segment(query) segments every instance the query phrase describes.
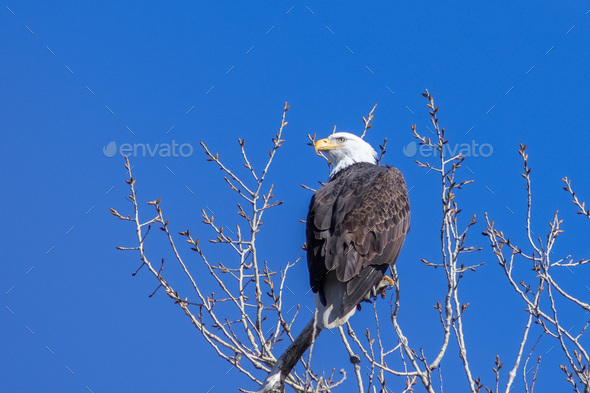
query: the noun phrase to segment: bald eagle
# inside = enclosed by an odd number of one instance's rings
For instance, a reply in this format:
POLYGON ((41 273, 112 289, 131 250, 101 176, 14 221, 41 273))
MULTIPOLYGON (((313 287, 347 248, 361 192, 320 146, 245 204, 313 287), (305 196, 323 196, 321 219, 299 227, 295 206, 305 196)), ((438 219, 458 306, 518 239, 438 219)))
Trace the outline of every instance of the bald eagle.
POLYGON ((360 137, 349 133, 337 132, 315 143, 316 152, 326 152, 331 166, 329 181, 314 193, 307 214, 306 230, 307 258, 311 289, 315 294, 315 305, 318 313, 317 322, 319 328, 332 328, 344 324, 355 312, 361 301, 370 299, 393 282, 385 273, 388 267, 395 263, 410 227, 410 207, 405 181, 400 171, 394 167, 376 165, 376 151, 360 137))

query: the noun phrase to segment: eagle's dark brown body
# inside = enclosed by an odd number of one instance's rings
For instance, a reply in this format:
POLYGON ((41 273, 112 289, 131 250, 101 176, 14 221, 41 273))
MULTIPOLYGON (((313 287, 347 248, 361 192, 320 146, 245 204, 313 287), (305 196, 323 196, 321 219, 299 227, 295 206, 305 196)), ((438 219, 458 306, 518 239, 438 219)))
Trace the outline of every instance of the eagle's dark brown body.
POLYGON ((405 181, 400 171, 394 167, 376 165, 369 163, 356 163, 341 170, 314 194, 309 207, 306 230, 308 266, 312 291, 318 294, 316 302, 321 327, 334 327, 344 323, 360 303, 381 280, 387 268, 395 263, 410 227, 410 206, 405 181))

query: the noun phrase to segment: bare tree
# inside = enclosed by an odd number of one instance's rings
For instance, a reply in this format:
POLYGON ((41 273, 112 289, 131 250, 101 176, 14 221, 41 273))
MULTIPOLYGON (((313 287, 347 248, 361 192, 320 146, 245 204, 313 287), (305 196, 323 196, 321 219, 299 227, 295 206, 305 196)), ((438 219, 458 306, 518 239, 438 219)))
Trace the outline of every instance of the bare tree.
MULTIPOLYGON (((509 375, 505 391, 509 392, 517 374, 533 323, 542 326, 542 334, 556 339, 569 364, 559 366, 565 374, 567 382, 571 384, 575 392, 590 393, 590 373, 589 368, 590 358, 580 341, 590 321, 576 334, 565 328, 559 318, 558 295, 563 301, 573 304, 582 311, 590 312, 590 305, 578 299, 567 290, 561 287, 551 273, 556 269, 565 268, 572 269, 588 263, 590 259, 581 259, 575 262, 570 254, 553 262, 551 254, 558 235, 564 231, 560 227, 563 221, 559 219, 557 210, 549 224, 550 228, 544 243, 540 237, 535 238, 531 228, 531 215, 532 199, 530 170, 526 145, 520 145, 519 153, 523 160, 524 170, 523 176, 526 181, 527 200, 526 219, 526 229, 529 251, 524 250, 510 241, 509 237, 494 227, 494 222, 489 220, 486 213, 486 229, 484 233, 488 238, 494 254, 503 270, 507 280, 526 306, 527 319, 517 355, 509 375), (513 270, 518 259, 531 265, 533 274, 519 280, 513 270)), ((570 193, 574 203, 579 209, 578 213, 590 218, 590 212, 585 209, 585 204, 579 201, 571 186, 571 180, 563 178, 565 185, 564 190, 570 193)), ((525 388, 529 393, 529 384, 526 373, 531 351, 522 369, 525 388)), ((537 360, 537 367, 531 376, 530 391, 533 391, 541 356, 537 360)), ((496 392, 500 391, 496 385, 496 392)))
MULTIPOLYGON (((255 169, 247 157, 244 139, 239 140, 243 163, 251 175, 246 179, 240 177, 201 142, 207 159, 219 167, 229 188, 244 201, 237 204, 237 213, 241 220, 234 232, 214 222, 214 217, 202 210, 203 222, 213 233, 212 243, 222 244, 232 250, 236 258, 214 265, 188 229, 179 233, 189 244, 208 273, 197 280, 177 248, 171 226, 164 216, 160 199, 147 202, 155 210, 150 219, 140 219, 139 203, 136 198, 136 183, 128 158, 124 164, 128 171, 132 214, 124 215, 113 209, 111 213, 118 218, 134 224, 138 245, 118 249, 139 252, 141 263, 138 271, 145 266, 157 282, 156 292, 160 287, 179 306, 214 351, 253 382, 253 391, 239 387, 239 391, 283 392, 287 385, 296 392, 331 392, 346 380, 347 372, 342 368, 337 379, 333 367, 329 373, 315 371, 311 366, 314 343, 320 333, 313 317, 297 337, 292 330, 301 305, 290 318, 284 310, 286 273, 299 261, 287 262, 282 267, 270 266, 258 255, 257 238, 266 211, 283 203, 274 198, 272 185, 267 185, 267 173, 283 142, 282 135, 289 106, 285 104, 279 129, 273 140, 268 160, 262 169, 255 169), (158 226, 167 238, 174 257, 190 284, 191 292, 179 294, 164 276, 164 258, 156 265, 146 249, 146 239, 153 225, 158 226), (202 289, 206 281, 214 283, 218 290, 207 295, 202 289)), ((466 244, 468 232, 476 223, 475 214, 461 225, 457 191, 474 180, 461 178, 460 170, 465 159, 460 153, 449 157, 445 129, 438 125, 438 109, 428 90, 424 94, 436 137, 432 140, 412 128, 413 137, 421 144, 437 151, 434 162, 417 162, 420 168, 438 173, 441 207, 440 230, 440 259, 436 261, 421 260, 425 267, 437 269, 447 289, 433 300, 440 324, 431 334, 440 334, 440 345, 427 351, 434 355, 427 356, 420 343, 410 343, 398 318, 404 311, 400 299, 403 278, 399 277, 395 265, 391 270, 394 287, 389 298, 389 311, 384 314, 373 301, 374 326, 366 327, 361 335, 350 322, 338 328, 340 338, 348 354, 357 392, 413 391, 418 383, 429 393, 443 390, 444 383, 440 367, 452 340, 457 344, 468 391, 472 393, 480 392, 484 385, 472 370, 468 354, 468 339, 462 315, 470 304, 460 297, 460 284, 467 273, 477 270, 483 264, 467 265, 460 262, 462 255, 480 250, 466 244), (367 367, 368 373, 362 371, 361 364, 367 367), (391 329, 394 336, 382 332, 391 329)), ((532 251, 528 253, 513 245, 501 231, 496 230, 486 215, 485 233, 508 280, 527 307, 528 318, 517 356, 505 382, 505 393, 512 388, 518 369, 522 370, 526 392, 533 392, 540 360, 539 356, 531 379, 527 380, 527 365, 534 351, 535 345, 522 364, 532 324, 540 324, 544 334, 557 339, 569 363, 561 367, 575 391, 589 393, 588 353, 579 342, 588 324, 575 336, 559 322, 556 295, 588 312, 590 306, 571 295, 554 280, 548 269, 563 267, 571 268, 590 262, 584 259, 574 263, 568 257, 550 262, 551 249, 561 230, 556 212, 546 243, 534 242, 530 228, 531 192, 526 147, 521 146, 528 192, 527 233, 532 251), (512 269, 516 255, 532 264, 536 276, 527 281, 517 282, 512 269), (544 292, 549 302, 541 303, 544 292)), ((500 392, 502 363, 497 355, 493 368, 495 374, 494 389, 485 386, 487 392, 500 392)), ((581 214, 590 218, 590 213, 576 196, 568 179, 563 180, 581 214)), ((363 138, 372 125, 374 107, 364 121, 363 138)), ((386 151, 386 138, 381 146, 380 162, 386 151)), ((314 135, 308 137, 313 145, 314 135)))
MULTIPOLYGON (((135 274, 145 266, 157 282, 156 292, 160 287, 182 309, 191 322, 217 354, 259 386, 263 383, 256 370, 267 373, 281 364, 286 364, 290 370, 280 377, 282 382, 298 392, 313 390, 328 391, 344 380, 336 381, 332 377, 319 377, 308 368, 310 362, 295 356, 276 358, 272 350, 282 340, 295 341, 292 328, 299 311, 299 304, 293 317, 287 319, 283 306, 285 281, 289 270, 299 261, 289 262, 279 271, 273 270, 258 257, 257 238, 265 211, 283 204, 274 198, 272 185, 267 185, 266 177, 274 158, 283 142, 282 133, 287 123, 285 119, 289 106, 285 103, 279 130, 273 139, 269 157, 264 167, 258 171, 252 166, 246 152, 244 139, 239 140, 243 161, 251 176, 248 180, 242 179, 223 163, 218 154, 212 153, 205 144, 201 143, 208 160, 216 164, 224 173, 224 178, 231 191, 236 192, 244 201, 237 204, 237 214, 242 220, 242 225, 237 225, 233 233, 226 227, 216 224, 213 216, 202 210, 203 223, 213 231, 214 237, 209 242, 223 244, 234 251, 236 260, 214 265, 200 246, 199 238, 194 238, 188 229, 179 233, 196 253, 209 273, 208 279, 217 285, 219 295, 214 292, 207 294, 202 291, 203 283, 198 281, 187 266, 177 247, 168 221, 164 216, 160 199, 146 202, 156 210, 149 219, 142 219, 136 195, 136 180, 133 176, 131 164, 126 157, 125 166, 130 177, 126 181, 130 188, 129 200, 133 207, 133 213, 126 216, 111 208, 111 212, 116 218, 134 223, 138 245, 119 249, 139 252, 141 264, 135 274), (148 255, 145 244, 152 225, 157 225, 165 234, 176 259, 192 288, 192 293, 179 293, 165 277, 164 270, 165 262, 163 258, 157 266, 148 255), (302 364, 302 372, 290 371, 298 361, 302 364)), ((306 340, 312 341, 311 333, 306 340)))

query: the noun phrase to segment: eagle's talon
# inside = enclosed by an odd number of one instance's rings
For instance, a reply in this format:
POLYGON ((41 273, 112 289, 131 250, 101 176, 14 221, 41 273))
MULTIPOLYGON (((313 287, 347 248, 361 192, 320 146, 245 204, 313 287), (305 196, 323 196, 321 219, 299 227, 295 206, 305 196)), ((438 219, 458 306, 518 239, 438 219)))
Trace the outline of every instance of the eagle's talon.
POLYGON ((384 275, 381 280, 382 282, 385 281, 387 282, 388 286, 392 286, 392 288, 395 284, 395 281, 393 279, 386 275, 384 275))

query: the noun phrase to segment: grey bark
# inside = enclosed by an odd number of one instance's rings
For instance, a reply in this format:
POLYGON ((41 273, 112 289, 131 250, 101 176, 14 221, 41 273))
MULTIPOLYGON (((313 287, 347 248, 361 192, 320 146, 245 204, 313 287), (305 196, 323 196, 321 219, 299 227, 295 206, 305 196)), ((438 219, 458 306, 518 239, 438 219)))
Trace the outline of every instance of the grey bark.
POLYGON ((293 342, 280 357, 272 368, 261 387, 257 393, 284 393, 285 389, 284 384, 285 379, 318 335, 322 329, 314 325, 314 319, 311 320, 293 342))

